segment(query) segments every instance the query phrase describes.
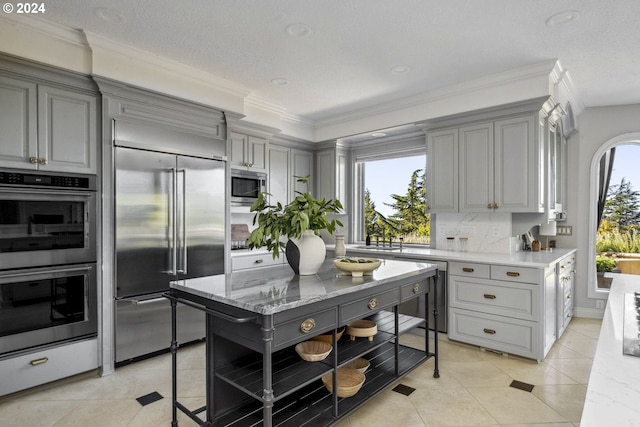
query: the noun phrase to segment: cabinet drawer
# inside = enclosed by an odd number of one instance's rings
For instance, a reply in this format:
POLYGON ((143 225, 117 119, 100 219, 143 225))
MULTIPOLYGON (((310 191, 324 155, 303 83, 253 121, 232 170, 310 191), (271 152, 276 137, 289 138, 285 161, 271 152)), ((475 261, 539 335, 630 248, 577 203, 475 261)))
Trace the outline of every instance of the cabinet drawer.
POLYGON ((346 304, 340 307, 340 324, 345 324, 353 320, 361 319, 370 315, 376 311, 383 308, 399 304, 399 289, 396 288, 382 293, 375 294, 348 304, 346 304))
POLYGON ((418 282, 402 286, 400 291, 401 295, 401 301, 403 302, 424 294, 428 293, 429 289, 429 282, 418 282))
POLYGON ((476 345, 540 360, 542 356, 538 354, 538 348, 536 341, 539 334, 539 328, 538 323, 474 312, 452 308, 449 313, 449 326, 448 333, 450 339, 457 340, 476 345))
POLYGON ((453 276, 449 286, 450 292, 450 306, 464 309, 534 321, 538 319, 539 312, 538 305, 538 286, 529 284, 494 281, 483 279, 466 278, 453 276))
POLYGON ((498 280, 503 280, 522 283, 531 283, 536 284, 540 282, 539 277, 540 270, 535 268, 521 267, 510 266, 492 265, 491 268, 491 279, 498 280))
POLYGON ((2 381, 0 381, 0 396, 43 384, 69 376, 96 369, 98 365, 98 348, 96 339, 87 340, 36 351, 32 353, 0 361, 0 372, 2 372, 2 381))
POLYGON ((253 255, 232 257, 232 271, 235 271, 253 268, 269 266, 282 264, 284 262, 284 258, 282 257, 274 259, 273 258, 271 253, 264 253, 253 255))
POLYGON ((337 327, 336 311, 335 307, 325 310, 306 315, 281 324, 276 325, 274 332, 274 344, 276 348, 287 346, 310 338, 318 334, 337 327))
POLYGON ((490 266, 487 264, 470 263, 458 262, 449 262, 449 274, 462 276, 469 277, 484 278, 488 279, 490 276, 490 266))

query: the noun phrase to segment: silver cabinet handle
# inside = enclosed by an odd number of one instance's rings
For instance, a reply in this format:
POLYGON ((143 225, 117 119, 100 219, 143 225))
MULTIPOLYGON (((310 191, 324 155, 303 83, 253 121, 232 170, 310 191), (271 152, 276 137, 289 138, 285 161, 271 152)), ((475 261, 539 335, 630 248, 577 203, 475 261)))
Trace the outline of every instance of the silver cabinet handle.
POLYGON ((46 158, 40 158, 39 160, 38 158, 38 163, 41 165, 46 165, 48 162, 46 158))
POLYGON ((38 162, 38 158, 32 156, 30 157, 29 158, 29 162, 32 164, 37 164, 38 162))

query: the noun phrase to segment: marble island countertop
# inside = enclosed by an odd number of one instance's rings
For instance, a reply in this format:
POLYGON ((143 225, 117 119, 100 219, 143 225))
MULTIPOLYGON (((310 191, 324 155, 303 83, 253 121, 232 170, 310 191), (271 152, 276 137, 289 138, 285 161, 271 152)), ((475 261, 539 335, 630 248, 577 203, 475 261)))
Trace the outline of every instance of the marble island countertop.
POLYGON ((552 265, 557 262, 562 258, 576 251, 575 249, 555 249, 549 252, 545 251, 534 252, 530 251, 521 251, 509 253, 498 253, 442 250, 404 245, 401 250, 398 246, 392 250, 388 248, 376 248, 374 245, 369 248, 362 248, 363 245, 353 244, 346 245, 347 255, 356 254, 364 256, 367 254, 372 257, 378 256, 397 257, 420 260, 431 260, 454 261, 501 264, 526 267, 545 268, 552 265))
POLYGON ((333 264, 333 259, 327 259, 317 274, 312 276, 296 276, 289 265, 259 268, 212 276, 174 281, 169 284, 171 288, 238 308, 265 315, 276 313, 342 295, 373 287, 396 280, 414 277, 437 270, 437 265, 420 262, 384 260, 380 267, 373 271, 372 275, 358 278, 342 274, 333 264))
POLYGON ((623 354, 623 337, 624 297, 626 293, 640 292, 640 276, 636 275, 616 274, 609 295, 591 371, 580 426, 585 427, 620 426, 640 426, 640 358, 623 354))

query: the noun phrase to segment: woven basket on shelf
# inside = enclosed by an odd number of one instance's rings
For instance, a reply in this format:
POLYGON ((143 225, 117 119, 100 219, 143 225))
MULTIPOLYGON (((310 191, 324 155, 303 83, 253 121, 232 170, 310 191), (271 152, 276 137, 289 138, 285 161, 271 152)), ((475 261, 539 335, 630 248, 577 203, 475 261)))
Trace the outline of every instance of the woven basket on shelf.
MULTIPOLYGON (((330 331, 325 333, 317 335, 313 337, 312 336, 312 340, 323 341, 330 343, 332 343, 332 339, 333 331, 330 331)), ((336 332, 336 341, 339 341, 345 331, 346 327, 340 327, 336 332)))
POLYGON ((310 361, 319 361, 323 360, 328 356, 332 349, 332 344, 322 341, 307 341, 297 344, 295 347, 296 352, 298 353, 303 360, 310 361))
POLYGON ((367 359, 361 358, 357 358, 346 364, 345 367, 358 370, 359 371, 363 373, 365 373, 368 368, 369 368, 370 364, 370 363, 367 359))
MULTIPOLYGON (((342 367, 337 369, 337 396, 343 398, 354 396, 359 391, 366 379, 364 374, 358 370, 345 367, 342 367)), ((322 381, 329 392, 333 393, 333 374, 329 373, 322 377, 322 381)))

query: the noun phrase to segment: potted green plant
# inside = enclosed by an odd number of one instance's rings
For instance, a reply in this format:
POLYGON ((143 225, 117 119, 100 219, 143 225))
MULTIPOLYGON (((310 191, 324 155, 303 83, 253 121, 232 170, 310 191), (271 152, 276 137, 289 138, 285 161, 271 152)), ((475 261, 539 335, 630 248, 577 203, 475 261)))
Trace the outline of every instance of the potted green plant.
POLYGON ((610 288, 613 277, 604 276, 606 272, 607 273, 612 272, 615 268, 617 263, 614 259, 599 255, 596 258, 596 264, 597 278, 598 288, 610 288))
POLYGON ((338 219, 328 219, 327 213, 341 213, 343 208, 339 200, 317 199, 310 194, 308 187, 309 176, 297 177, 297 181, 307 185, 307 191, 303 192, 296 191, 296 195, 292 201, 284 206, 279 202, 272 206, 267 200, 270 193, 260 193, 257 200, 251 205, 250 212, 256 212, 252 223, 257 226, 251 233, 247 241, 249 248, 258 248, 265 247, 271 252, 274 259, 279 257, 282 250, 286 252, 288 262, 296 274, 305 275, 312 275, 316 273, 326 256, 326 249, 323 241, 319 236, 319 231, 325 229, 332 235, 337 226, 344 226, 338 219))

